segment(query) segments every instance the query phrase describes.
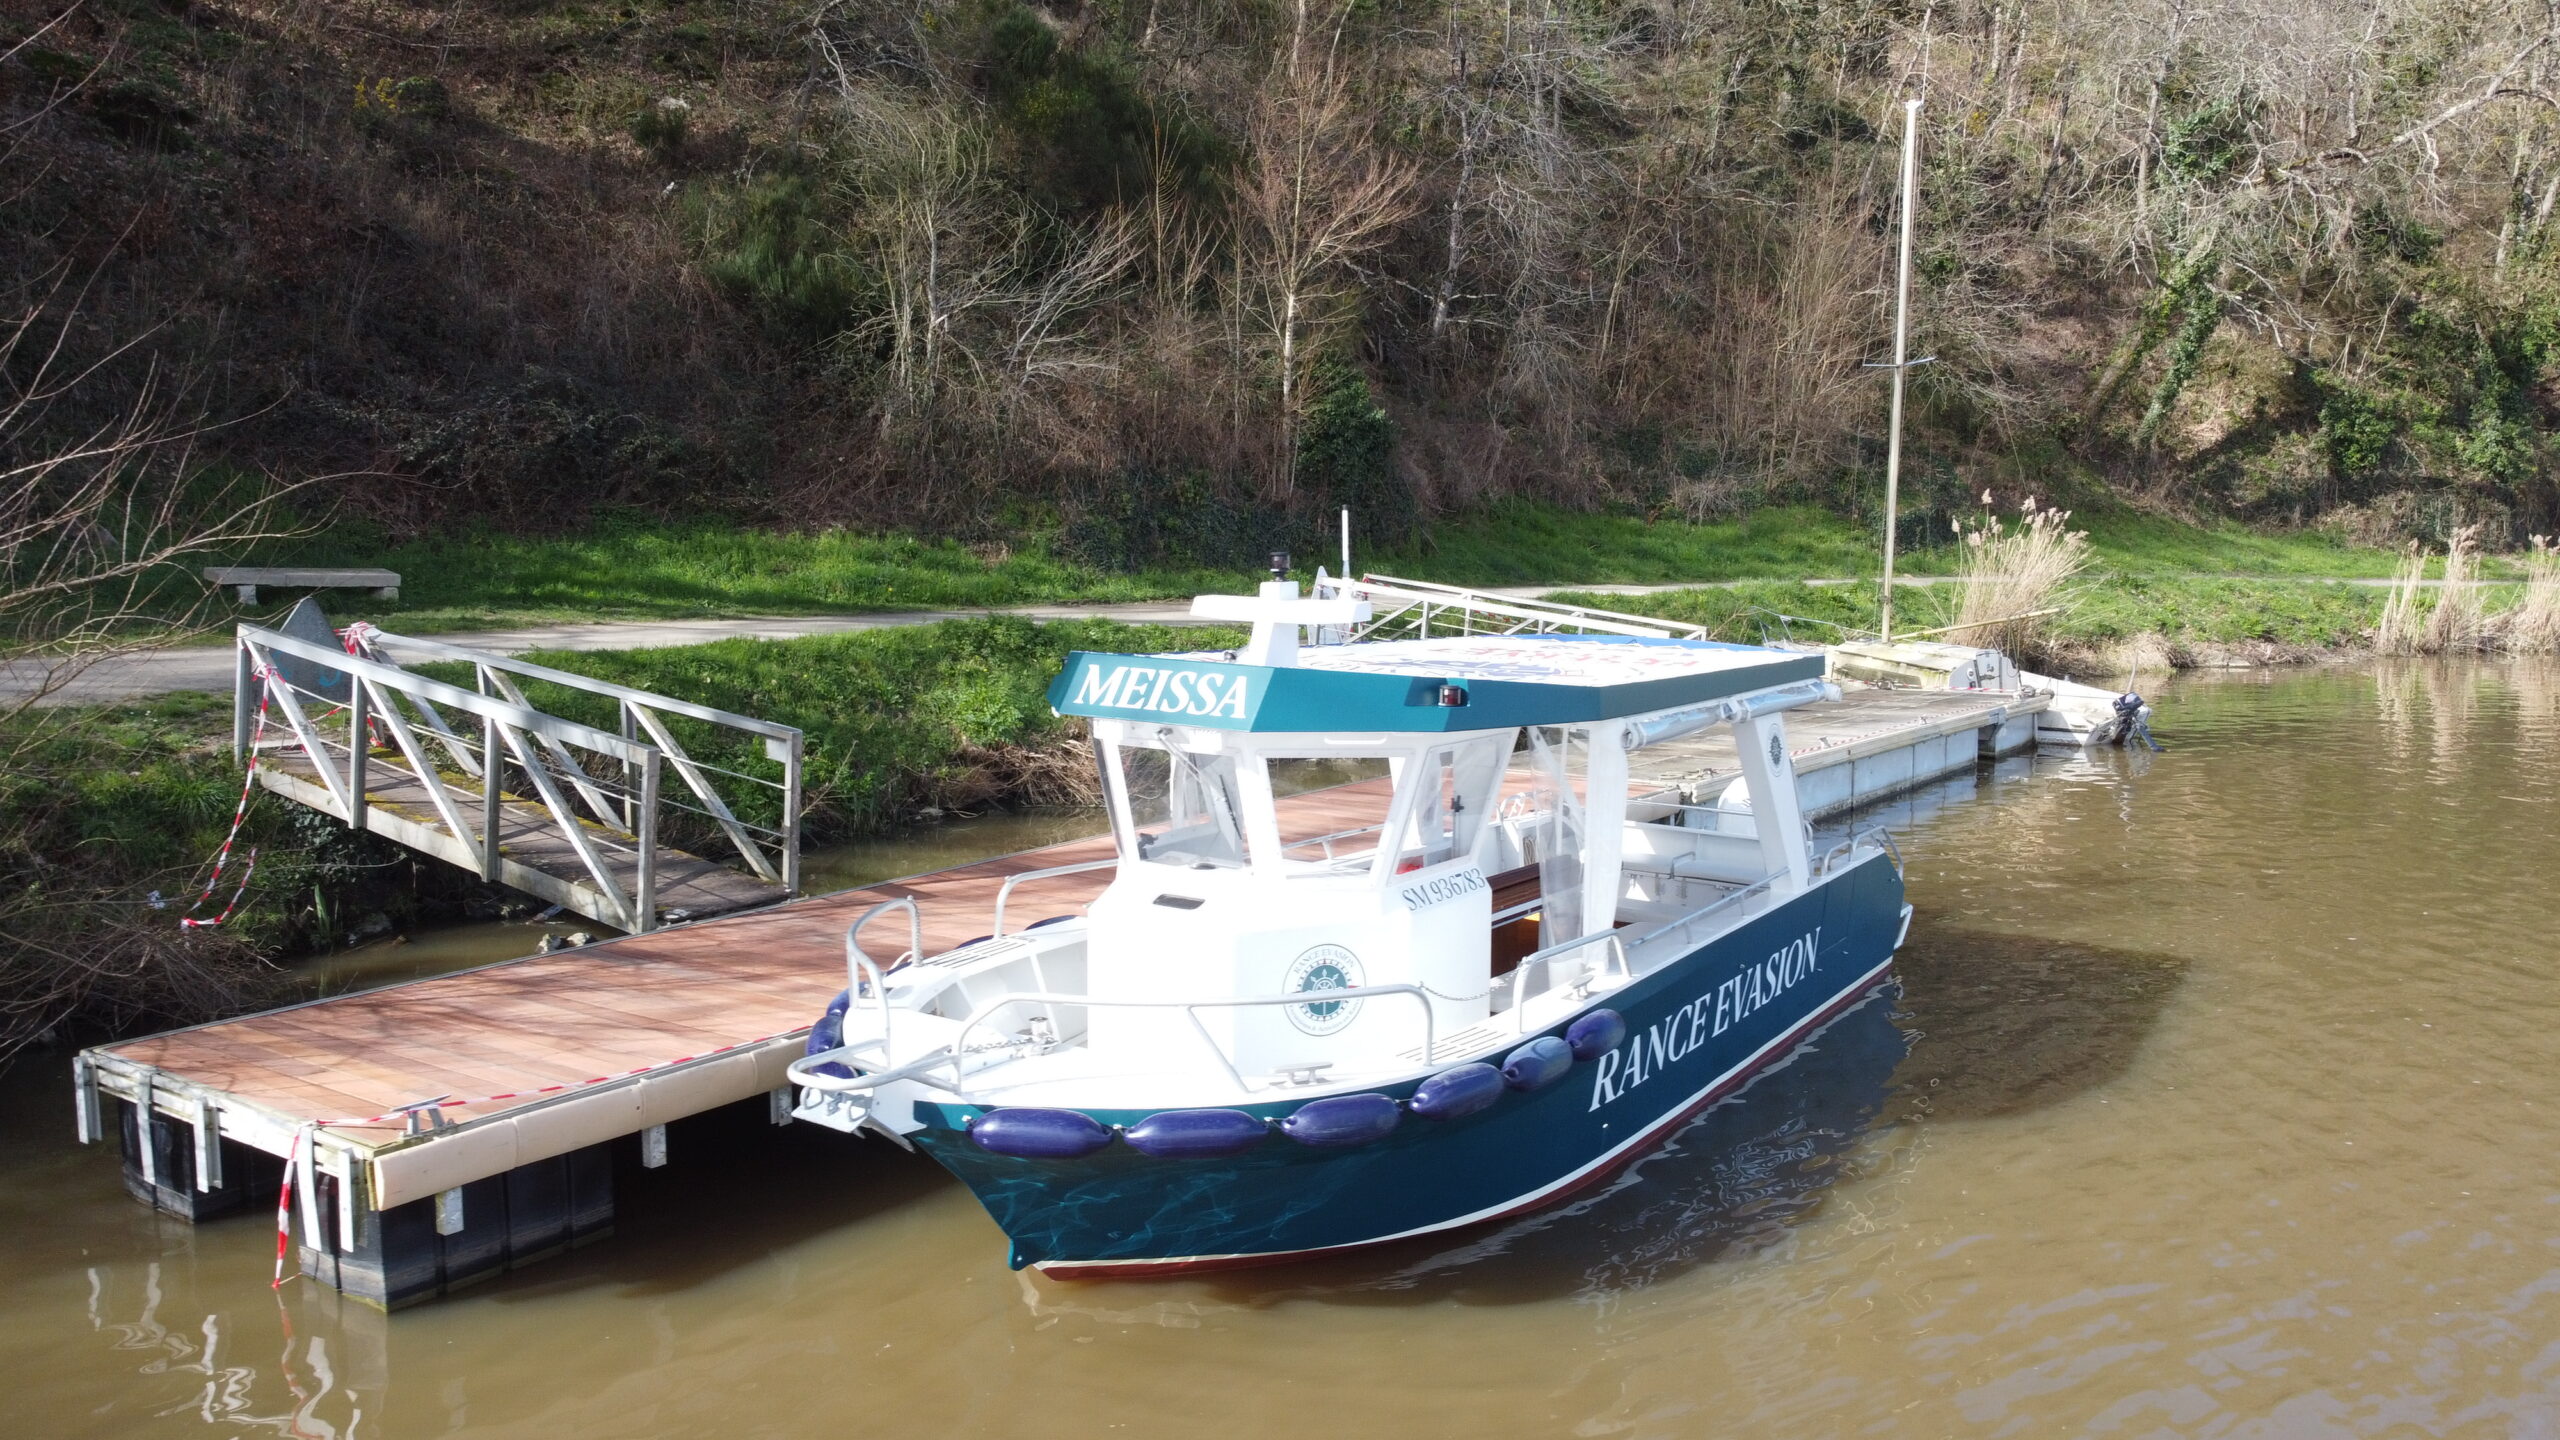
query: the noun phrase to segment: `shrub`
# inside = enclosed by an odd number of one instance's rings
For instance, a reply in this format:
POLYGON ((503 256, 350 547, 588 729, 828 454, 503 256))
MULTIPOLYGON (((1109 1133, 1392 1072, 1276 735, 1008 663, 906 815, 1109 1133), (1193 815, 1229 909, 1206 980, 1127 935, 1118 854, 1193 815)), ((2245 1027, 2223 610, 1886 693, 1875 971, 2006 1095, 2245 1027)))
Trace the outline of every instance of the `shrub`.
POLYGON ((2342 481, 2350 481, 2379 471, 2392 450, 2401 427, 2398 417, 2370 393, 2330 378, 2320 381, 2324 397, 2319 414, 2320 436, 2334 474, 2342 481))
POLYGON ((1947 637, 1958 643, 1996 646, 2021 661, 2035 657, 2050 617, 2040 613, 2068 603, 2067 585, 2090 560, 2087 532, 2068 530, 2069 511, 2043 507, 2032 497, 2025 500, 2014 528, 1989 511, 1991 493, 1985 491, 1985 513, 1978 526, 1957 526, 1965 547, 1958 573, 1965 589, 1957 626, 1947 637))
POLYGON ((751 307, 772 329, 798 341, 821 341, 851 325, 861 288, 854 263, 833 248, 815 186, 806 176, 787 174, 761 178, 742 189, 704 191, 692 201, 707 257, 703 265, 709 278, 734 298, 751 307))
POLYGON ((1179 192, 1205 197, 1231 161, 1228 146, 1213 133, 1152 103, 1124 68, 1106 57, 1063 47, 1050 27, 1025 5, 1004 3, 993 11, 979 51, 980 74, 1016 151, 1024 188, 1040 204, 1068 213, 1089 212, 1148 194, 1160 176, 1179 192))
POLYGON ((680 98, 666 97, 642 108, 629 121, 628 130, 633 141, 648 155, 659 163, 671 165, 680 158, 686 141, 689 127, 690 105, 680 98))
POLYGON ((1357 530, 1381 544, 1393 546, 1408 537, 1414 519, 1415 499, 1396 467, 1394 426, 1389 416, 1376 402, 1358 365, 1339 358, 1327 358, 1316 365, 1308 391, 1312 398, 1300 423, 1296 447, 1296 479, 1300 492, 1319 502, 1326 518, 1347 505, 1353 512, 1357 530))

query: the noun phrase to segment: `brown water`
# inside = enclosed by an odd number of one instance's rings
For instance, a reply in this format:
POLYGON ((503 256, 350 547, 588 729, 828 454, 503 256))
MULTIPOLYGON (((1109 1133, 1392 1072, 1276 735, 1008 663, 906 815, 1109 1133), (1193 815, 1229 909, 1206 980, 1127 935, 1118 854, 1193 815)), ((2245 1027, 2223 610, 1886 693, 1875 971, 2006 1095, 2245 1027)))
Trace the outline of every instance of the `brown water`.
MULTIPOLYGON (((678 1133, 669 1169, 625 1172, 615 1238, 460 1297, 386 1319, 303 1284, 271 1296, 265 1216, 187 1228, 126 1201, 112 1152, 74 1147, 60 1056, 0 1080, 0 1342, 7 1434, 53 1436, 1107 1436, 2560 1435, 2560 994, 2550 918, 2560 840, 2560 670, 2445 666, 2189 681, 2162 699, 2168 755, 2007 766, 1968 802, 1903 806, 1916 921, 1896 992, 1860 1009, 1595 1199, 1505 1230, 1328 1265, 1168 1283, 1055 1283, 1008 1273, 993 1225, 930 1165, 811 1129, 678 1133)), ((886 850, 851 872, 959 859, 886 850)), ((1034 844, 989 831, 979 851, 1034 844)))

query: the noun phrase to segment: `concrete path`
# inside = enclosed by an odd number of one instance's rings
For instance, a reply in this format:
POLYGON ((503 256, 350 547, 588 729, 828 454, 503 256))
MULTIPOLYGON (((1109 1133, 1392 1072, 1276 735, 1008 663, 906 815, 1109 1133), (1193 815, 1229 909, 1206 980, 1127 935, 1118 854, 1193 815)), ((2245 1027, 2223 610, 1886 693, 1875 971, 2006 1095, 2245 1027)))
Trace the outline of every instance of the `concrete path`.
MULTIPOLYGON (((1187 601, 1085 606, 1034 606, 996 612, 944 611, 774 617, 555 623, 496 630, 442 633, 421 638, 505 655, 536 650, 611 650, 675 647, 732 638, 787 639, 931 623, 986 613, 1019 614, 1033 619, 1106 618, 1131 623, 1192 623, 1187 601)), ((145 650, 109 657, 90 665, 43 699, 43 705, 95 704, 189 690, 224 692, 233 685, 233 647, 217 644, 145 650)), ((0 705, 17 701, 43 684, 43 671, 22 665, 0 667, 0 705)), ((396 659, 424 658, 401 655, 396 641, 389 646, 396 659)))
MULTIPOLYGON (((504 654, 538 650, 612 650, 674 647, 737 637, 784 639, 931 623, 986 614, 1010 614, 1041 621, 1094 618, 1141 624, 1193 624, 1187 600, 1119 604, 1041 605, 970 611, 957 610, 685 620, 626 620, 546 624, 495 630, 446 633, 424 638, 504 654)), ((106 658, 89 666, 38 702, 46 705, 96 704, 183 691, 226 691, 232 683, 232 648, 217 644, 146 650, 106 658)), ((1533 597, 1569 590, 1584 594, 1641 595, 1682 589, 1729 588, 1761 580, 1687 584, 1613 584, 1486 587, 1484 594, 1533 597)), ((15 704, 44 685, 42 669, 0 664, 0 706, 15 704)), ((1950 577, 1898 576, 1897 585, 1917 588, 1956 582, 1950 577)), ((2306 582, 2388 586, 2389 579, 2325 581, 2310 577, 2278 577, 2306 582)), ((1872 579, 1824 578, 1803 581, 1811 585, 1874 584, 1872 579)))

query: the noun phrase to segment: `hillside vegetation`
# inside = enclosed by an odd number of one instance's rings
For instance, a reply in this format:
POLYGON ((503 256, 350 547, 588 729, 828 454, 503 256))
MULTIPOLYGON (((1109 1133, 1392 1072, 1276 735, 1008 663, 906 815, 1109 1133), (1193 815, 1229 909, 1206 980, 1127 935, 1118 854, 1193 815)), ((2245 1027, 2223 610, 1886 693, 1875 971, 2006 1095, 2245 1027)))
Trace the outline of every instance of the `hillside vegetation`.
POLYGON ((1807 503, 1873 523, 1888 276, 1902 99, 1924 99, 1915 429, 1906 540, 1938 536, 1987 489, 2331 531, 2382 544, 2480 522, 2496 547, 2560 525, 2550 473, 2560 282, 2550 223, 2560 196, 2560 13, 2512 0, 2125 0, 1094 0, 633 0, 627 4, 354 0, 0 0, 0 280, 29 337, 0 367, 21 388, 38 353, 103 364, 10 444, 59 443, 148 396, 225 423, 198 447, 206 461, 284 478, 358 471, 295 504, 397 542, 479 528, 560 533, 612 516, 1052 539, 1062 560, 1109 569, 1251 562, 1279 536, 1312 553, 1340 504, 1383 544, 1503 499, 1694 522, 1807 503))

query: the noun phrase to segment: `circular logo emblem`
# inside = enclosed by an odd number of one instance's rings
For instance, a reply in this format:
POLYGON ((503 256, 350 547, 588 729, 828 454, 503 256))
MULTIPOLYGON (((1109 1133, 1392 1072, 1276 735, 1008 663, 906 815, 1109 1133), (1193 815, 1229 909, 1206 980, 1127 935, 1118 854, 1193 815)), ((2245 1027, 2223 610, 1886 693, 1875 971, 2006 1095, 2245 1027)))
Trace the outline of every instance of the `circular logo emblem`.
MULTIPOLYGON (((1288 970, 1285 989, 1290 993, 1311 993, 1356 988, 1363 984, 1361 963, 1353 953, 1340 945, 1324 944, 1310 948, 1294 960, 1288 970)), ((1364 1002, 1353 1000, 1318 1000, 1283 1007, 1291 1023, 1303 1033, 1319 1036, 1336 1034, 1351 1024, 1364 1002)))
POLYGON ((1768 749, 1770 766, 1774 769, 1784 769, 1787 756, 1787 752, 1781 735, 1774 733, 1770 736, 1768 749))

